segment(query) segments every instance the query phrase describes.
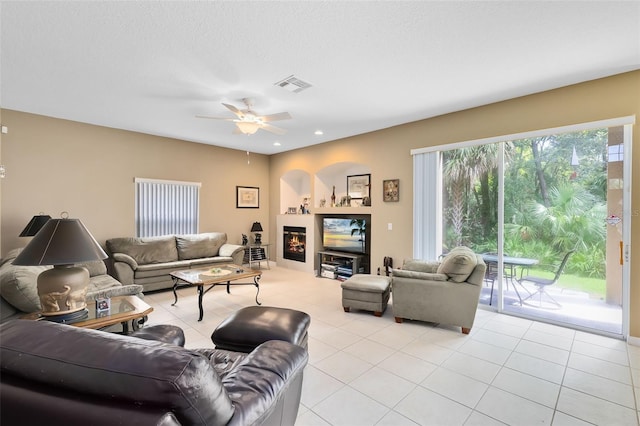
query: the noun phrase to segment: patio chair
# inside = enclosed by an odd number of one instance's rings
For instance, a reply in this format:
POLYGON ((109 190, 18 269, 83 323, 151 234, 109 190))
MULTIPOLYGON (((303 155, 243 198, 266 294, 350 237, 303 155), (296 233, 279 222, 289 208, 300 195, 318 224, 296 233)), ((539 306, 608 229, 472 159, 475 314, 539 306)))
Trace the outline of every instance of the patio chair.
MULTIPOLYGON (((492 302, 495 284, 496 280, 504 277, 507 290, 509 289, 509 281, 513 282, 514 279, 516 279, 516 273, 514 265, 506 264, 503 265, 503 274, 500 274, 498 270, 498 262, 489 262, 485 261, 487 268, 485 276, 484 281, 491 284, 491 288, 489 300, 489 304, 491 307, 492 302)), ((485 255, 497 256, 499 254, 496 252, 488 252, 482 254, 485 255)), ((503 256, 508 257, 509 255, 505 253, 503 256)))
POLYGON ((554 277, 552 279, 527 275, 521 278, 519 283, 529 282, 533 283, 537 287, 536 291, 524 299, 523 298, 523 303, 530 304, 526 301, 539 294, 539 300, 538 307, 543 307, 543 295, 545 295, 554 306, 561 309, 561 304, 554 299, 546 290, 547 287, 556 284, 563 271, 570 256, 576 250, 571 250, 566 253, 558 268, 556 269, 554 277))

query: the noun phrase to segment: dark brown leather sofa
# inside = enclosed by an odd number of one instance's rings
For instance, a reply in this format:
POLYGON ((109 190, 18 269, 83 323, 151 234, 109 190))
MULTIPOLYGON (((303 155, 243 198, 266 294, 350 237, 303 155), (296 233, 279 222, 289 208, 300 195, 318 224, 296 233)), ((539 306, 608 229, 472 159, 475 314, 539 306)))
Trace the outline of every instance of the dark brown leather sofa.
POLYGON ((190 350, 172 344, 41 321, 13 320, 0 325, 0 422, 3 426, 20 425, 84 425, 293 425, 297 416, 304 368, 308 360, 307 350, 284 341, 269 341, 260 345, 248 354, 217 349, 190 350))

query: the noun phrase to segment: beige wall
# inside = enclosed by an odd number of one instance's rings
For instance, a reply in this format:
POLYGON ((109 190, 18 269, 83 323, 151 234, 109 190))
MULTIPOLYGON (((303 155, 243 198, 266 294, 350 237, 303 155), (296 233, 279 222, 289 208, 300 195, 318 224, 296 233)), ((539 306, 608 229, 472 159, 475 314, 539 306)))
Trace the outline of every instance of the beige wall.
MULTIPOLYGON (((241 243, 241 233, 248 234, 253 220, 268 224, 269 188, 263 183, 268 181, 269 168, 268 156, 253 154, 248 165, 246 152, 62 120, 8 110, 2 110, 2 124, 9 127, 9 133, 2 138, 1 154, 8 171, 6 178, 1 180, 2 208, 1 217, 2 255, 14 248, 26 245, 29 239, 17 236, 33 215, 42 212, 58 218, 63 210, 73 217, 80 218, 100 243, 111 237, 135 235, 134 208, 134 177, 202 182, 200 231, 226 231, 230 242, 241 243), (235 209, 235 185, 260 187, 260 209, 235 209)), ((268 238, 268 229, 264 236, 268 238)))
MULTIPOLYGON (((306 169, 313 176, 321 169, 335 162, 355 161, 371 166, 372 200, 371 271, 382 265, 384 256, 392 256, 395 263, 412 256, 412 164, 411 149, 438 145, 619 117, 635 115, 640 119, 640 70, 611 77, 437 117, 384 130, 272 156, 270 160, 270 188, 278 188, 280 176, 293 169, 306 169), (400 203, 384 203, 381 198, 382 179, 400 178, 400 203), (388 222, 393 223, 393 231, 386 230, 388 222)), ((631 279, 631 336, 640 337, 640 279, 631 279)), ((633 153, 632 166, 634 170, 632 200, 640 200, 640 149, 638 143, 640 136, 637 124, 634 128, 633 142, 636 148, 633 153)), ((632 201, 632 239, 640 241, 640 207, 632 201)), ((271 191, 270 224, 273 228, 280 204, 278 191, 271 191)), ((640 249, 632 254, 631 277, 640 277, 640 249)))

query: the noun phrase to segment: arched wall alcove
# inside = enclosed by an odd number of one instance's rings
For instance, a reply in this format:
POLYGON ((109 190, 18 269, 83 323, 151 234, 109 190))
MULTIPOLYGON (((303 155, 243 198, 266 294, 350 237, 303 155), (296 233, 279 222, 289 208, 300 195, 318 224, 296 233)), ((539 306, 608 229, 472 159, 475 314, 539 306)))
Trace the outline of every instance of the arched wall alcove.
POLYGON ((325 207, 329 207, 330 199, 334 186, 336 198, 338 200, 347 195, 347 176, 367 174, 371 174, 371 169, 366 165, 354 162, 341 162, 332 164, 318 171, 315 176, 314 183, 314 200, 313 205, 316 209, 321 206, 321 200, 325 200, 325 207))
POLYGON ((311 198, 311 179, 309 173, 298 169, 286 172, 280 179, 280 214, 286 214, 288 209, 294 207, 298 209, 303 202, 304 198, 311 198))

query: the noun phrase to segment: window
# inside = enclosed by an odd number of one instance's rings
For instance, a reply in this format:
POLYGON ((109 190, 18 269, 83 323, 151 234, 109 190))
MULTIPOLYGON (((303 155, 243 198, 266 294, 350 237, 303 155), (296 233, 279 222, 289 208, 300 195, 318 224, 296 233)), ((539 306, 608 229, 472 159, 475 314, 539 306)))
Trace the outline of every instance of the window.
POLYGON ((136 236, 141 237, 147 237, 174 234, 192 234, 198 232, 199 220, 199 190, 202 183, 169 181, 135 178, 135 208, 136 236))

